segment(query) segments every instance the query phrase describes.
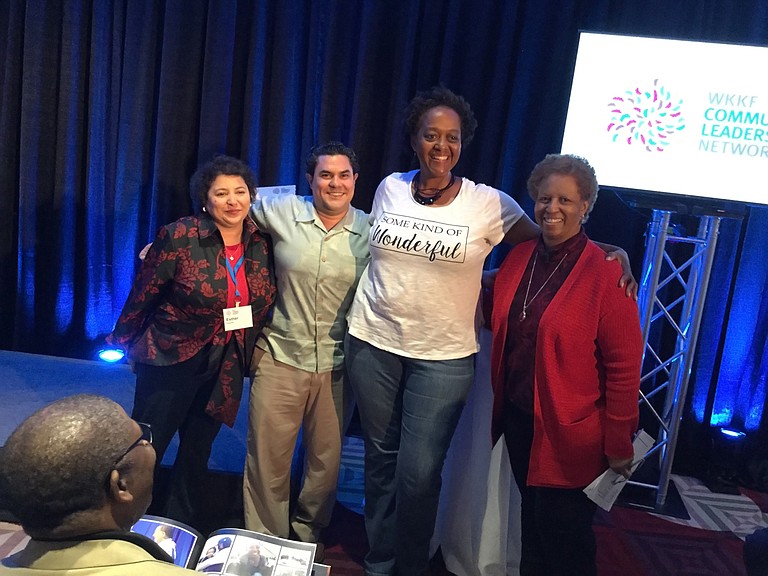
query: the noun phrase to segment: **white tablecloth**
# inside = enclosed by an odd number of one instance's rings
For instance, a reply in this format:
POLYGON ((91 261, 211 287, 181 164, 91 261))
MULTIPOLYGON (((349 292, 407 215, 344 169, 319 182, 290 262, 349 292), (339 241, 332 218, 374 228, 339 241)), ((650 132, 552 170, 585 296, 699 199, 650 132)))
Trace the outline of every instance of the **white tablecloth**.
POLYGON ((490 359, 491 337, 489 330, 482 329, 481 334, 481 350, 478 354, 474 383, 446 459, 436 528, 432 543, 433 553, 440 545, 447 569, 458 576, 515 576, 519 574, 520 543, 520 495, 512 475, 503 437, 492 450, 490 431, 492 403, 492 392, 490 380, 490 359))

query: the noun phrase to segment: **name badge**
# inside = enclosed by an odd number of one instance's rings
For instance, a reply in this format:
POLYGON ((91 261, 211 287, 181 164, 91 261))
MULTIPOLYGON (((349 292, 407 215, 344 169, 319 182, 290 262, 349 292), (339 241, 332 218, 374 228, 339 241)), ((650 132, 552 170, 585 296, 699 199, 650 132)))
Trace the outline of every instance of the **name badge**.
POLYGON ((239 329, 250 328, 253 326, 252 310, 250 305, 240 306, 230 308, 225 308, 223 311, 224 325, 225 330, 228 331, 239 329))

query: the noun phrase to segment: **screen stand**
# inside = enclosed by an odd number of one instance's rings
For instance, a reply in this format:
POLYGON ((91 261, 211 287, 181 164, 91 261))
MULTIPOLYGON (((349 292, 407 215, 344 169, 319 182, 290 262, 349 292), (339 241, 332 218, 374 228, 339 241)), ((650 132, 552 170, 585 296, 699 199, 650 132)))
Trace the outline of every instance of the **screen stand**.
POLYGON ((641 374, 640 401, 641 408, 647 408, 660 425, 655 445, 645 457, 658 457, 658 483, 629 481, 631 485, 655 491, 655 510, 662 513, 666 503, 672 466, 707 289, 721 220, 720 216, 704 215, 698 216, 698 229, 695 237, 678 234, 670 222, 673 211, 654 209, 646 233, 646 245, 639 291, 639 308, 644 346, 644 356, 641 374))

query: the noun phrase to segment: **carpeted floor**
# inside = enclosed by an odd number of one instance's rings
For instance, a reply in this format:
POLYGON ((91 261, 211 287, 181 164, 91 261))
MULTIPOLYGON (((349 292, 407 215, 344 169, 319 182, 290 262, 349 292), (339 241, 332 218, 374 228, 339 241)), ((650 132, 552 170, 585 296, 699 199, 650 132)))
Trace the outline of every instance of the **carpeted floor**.
MULTIPOLYGON (((743 542, 736 534, 726 529, 715 529, 716 518, 727 510, 729 502, 721 502, 723 509, 716 503, 709 511, 713 514, 706 522, 708 528, 691 526, 691 522, 684 524, 676 518, 658 516, 647 512, 614 506, 610 514, 599 510, 594 523, 598 547, 599 575, 607 576, 746 576, 742 558, 743 542)), ((681 489, 681 494, 687 506, 688 497, 681 489)), ((675 482, 682 480, 684 484, 688 479, 675 478, 675 482)), ((749 501, 749 497, 743 496, 743 501, 749 501)))
POLYGON ((731 533, 699 529, 675 525, 667 520, 642 512, 618 507, 609 514, 599 513, 594 525, 598 543, 598 563, 600 576, 744 576, 745 572, 742 559, 743 542, 731 533))

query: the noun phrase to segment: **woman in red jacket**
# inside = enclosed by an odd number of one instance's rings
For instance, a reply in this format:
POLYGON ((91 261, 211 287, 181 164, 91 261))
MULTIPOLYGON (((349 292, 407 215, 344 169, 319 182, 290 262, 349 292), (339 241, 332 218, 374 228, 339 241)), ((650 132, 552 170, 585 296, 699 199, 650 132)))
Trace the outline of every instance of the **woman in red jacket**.
POLYGON ((549 155, 535 167, 528 181, 528 190, 535 203, 534 216, 541 229, 541 237, 516 245, 502 265, 494 283, 492 323, 492 376, 495 395, 494 412, 494 437, 504 434, 514 475, 522 496, 522 540, 521 575, 596 575, 594 534, 591 527, 595 506, 581 490, 608 467, 628 477, 633 452, 631 443, 638 421, 638 397, 642 344, 637 305, 616 286, 622 270, 616 262, 606 261, 604 252, 588 239, 582 227, 596 199, 598 187, 593 168, 583 159, 568 155, 549 155))

